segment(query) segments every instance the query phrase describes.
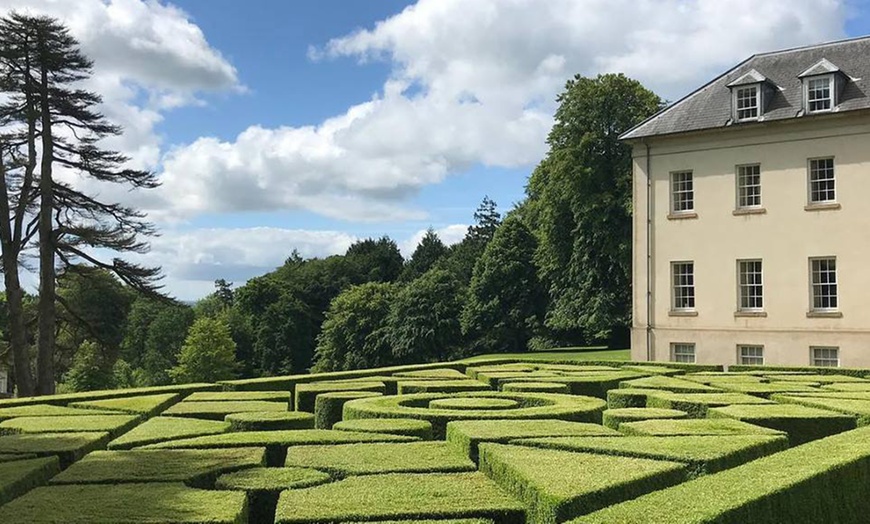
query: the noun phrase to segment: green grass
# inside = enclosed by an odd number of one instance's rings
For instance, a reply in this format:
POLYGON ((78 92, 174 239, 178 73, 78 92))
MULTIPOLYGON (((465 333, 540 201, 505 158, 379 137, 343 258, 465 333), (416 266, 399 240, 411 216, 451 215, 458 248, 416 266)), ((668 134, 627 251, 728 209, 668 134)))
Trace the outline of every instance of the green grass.
POLYGON ((310 429, 314 428, 314 417, 311 413, 283 411, 264 411, 262 412, 249 412, 233 413, 225 416, 225 421, 230 423, 232 431, 262 431, 279 430, 310 429))
POLYGON ((289 404, 291 397, 289 391, 221 391, 219 392, 196 392, 185 398, 185 402, 200 402, 207 401, 211 402, 218 401, 259 401, 282 402, 289 404))
POLYGON ((344 403, 354 399, 381 396, 381 392, 349 391, 337 391, 339 392, 320 393, 316 398, 314 408, 314 427, 318 429, 331 429, 334 424, 342 420, 344 403))
POLYGON ((29 417, 50 416, 54 417, 67 416, 91 416, 97 414, 106 414, 108 415, 117 414, 111 411, 106 411, 98 412, 92 409, 84 409, 67 407, 44 404, 45 405, 27 405, 0 409, 0 422, 18 417, 29 417))
POLYGON ((70 485, 50 486, 38 488, 2 507, 4 522, 36 524, 129 524, 133 523, 188 524, 238 524, 246 521, 247 507, 245 494, 240 492, 214 491, 190 488, 180 483, 148 483, 144 484, 100 485, 70 485))
POLYGON ((259 401, 207 401, 203 402, 181 402, 174 405, 162 413, 165 416, 171 416, 219 420, 223 420, 228 415, 234 413, 276 411, 284 412, 288 411, 288 404, 281 402, 259 401))
POLYGON ((224 433, 230 430, 230 423, 221 421, 205 420, 176 417, 153 417, 112 441, 108 445, 109 450, 118 450, 129 449, 170 440, 224 433))
POLYGON ((81 433, 53 433, 8 435, 0 436, 0 454, 17 454, 36 455, 41 457, 57 455, 63 469, 89 452, 104 447, 111 438, 108 432, 83 432, 81 433))
POLYGON ((680 394, 663 391, 659 393, 653 393, 648 396, 646 404, 649 407, 669 409, 675 409, 687 412, 691 418, 706 418, 709 407, 720 407, 735 404, 770 404, 774 402, 763 398, 741 393, 706 393, 680 394))
POLYGON ((0 506, 25 493, 34 487, 44 484, 54 475, 61 471, 57 457, 43 457, 17 461, 0 463, 0 506))
POLYGON ((156 415, 175 403, 180 399, 180 395, 173 393, 160 394, 139 396, 77 402, 70 404, 71 407, 76 408, 118 411, 126 413, 139 414, 146 416, 151 416, 156 415))
POLYGON ((524 507, 483 475, 474 473, 425 474, 395 474, 356 476, 337 482, 300 490, 284 491, 279 498, 275 523, 280 524, 364 521, 475 518, 491 519, 501 524, 524 524, 524 507))
POLYGON ((476 380, 468 379, 461 380, 435 380, 398 382, 398 394, 403 395, 418 393, 452 393, 474 391, 486 391, 491 389, 488 385, 476 380))
POLYGON ((463 362, 470 363, 484 363, 488 360, 506 359, 519 360, 544 361, 605 361, 609 360, 618 361, 628 361, 630 358, 630 350, 626 349, 610 350, 605 349, 601 350, 577 350, 547 351, 520 353, 505 353, 480 355, 463 360, 463 362))
POLYGON ((603 412, 603 426, 616 430, 623 422, 631 422, 654 419, 679 419, 688 417, 687 412, 672 409, 650 408, 619 408, 617 409, 608 409, 603 412))
POLYGON ((797 445, 852 429, 856 428, 856 420, 854 416, 846 415, 826 410, 791 404, 773 404, 771 405, 734 405, 718 408, 712 408, 708 410, 708 415, 711 419, 720 418, 734 419, 787 433, 792 446, 797 445))
POLYGON ((393 473, 439 473, 475 471, 477 467, 470 459, 445 442, 433 442, 394 443, 365 443, 334 446, 295 446, 288 449, 285 466, 312 468, 328 472, 339 477, 358 475, 393 473))
POLYGON ((503 385, 501 389, 506 392, 529 392, 546 393, 567 394, 571 393, 568 384, 541 381, 543 382, 512 382, 503 385))
POLYGON ((515 444, 568 451, 604 454, 680 462, 687 465, 689 477, 695 477, 727 469, 788 448, 788 439, 784 436, 746 435, 725 436, 617 437, 562 437, 518 440, 515 444))
POLYGON ((494 480, 504 489, 522 501, 528 508, 529 524, 555 524, 652 491, 661 489, 683 482, 687 476, 684 463, 582 453, 489 443, 480 445, 480 470, 494 480))
POLYGON ((821 523, 862 524, 870 512, 870 497, 866 497, 866 481, 870 468, 870 428, 861 428, 794 448, 724 471, 604 509, 591 515, 574 520, 569 524, 686 524, 690 523, 743 524, 816 524, 821 523))
POLYGON ((67 417, 20 417, 0 422, 0 434, 6 435, 23 433, 106 432, 115 437, 131 429, 141 421, 140 416, 130 415, 116 415, 98 415, 67 417))
POLYGON ((480 444, 486 442, 507 443, 516 439, 543 437, 574 436, 603 436, 618 435, 617 432, 597 424, 570 422, 562 420, 548 420, 492 420, 484 421, 478 420, 458 421, 450 422, 447 426, 446 437, 448 442, 474 461, 478 461, 478 448, 480 444))
POLYGON ((430 401, 429 407, 433 409, 459 409, 457 410, 469 409, 474 410, 479 409, 486 410, 513 409, 519 407, 519 403, 515 400, 504 398, 469 398, 451 398, 437 399, 430 401))
POLYGON ((332 428, 336 430, 399 435, 414 437, 424 440, 430 440, 433 438, 432 431, 432 425, 428 421, 411 419, 360 419, 337 422, 332 428))
POLYGON ((265 465, 265 450, 261 448, 235 448, 237 449, 199 450, 137 450, 115 451, 93 451, 51 480, 51 484, 109 484, 155 482, 182 482, 199 487, 209 487, 220 474, 246 468, 265 465))
POLYGON ((736 419, 693 419, 671 420, 667 419, 653 420, 625 423, 620 426, 620 431, 626 435, 649 436, 657 436, 730 435, 784 435, 782 431, 759 426, 738 420, 736 419))

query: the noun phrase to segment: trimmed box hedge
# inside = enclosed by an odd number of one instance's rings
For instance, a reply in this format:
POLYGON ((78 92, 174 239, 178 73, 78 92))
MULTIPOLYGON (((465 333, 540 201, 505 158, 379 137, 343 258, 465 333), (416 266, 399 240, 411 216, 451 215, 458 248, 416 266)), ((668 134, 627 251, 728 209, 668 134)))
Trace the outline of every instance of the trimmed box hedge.
POLYGON ((798 374, 847 375, 859 378, 865 378, 870 372, 870 368, 854 368, 832 367, 796 366, 746 365, 745 365, 730 365, 728 371, 739 372, 744 372, 756 374, 765 374, 776 373, 780 374, 787 373, 798 374))
POLYGON ((12 454, 0 453, 0 463, 21 460, 25 460, 34 458, 38 457, 34 454, 12 454))
POLYGON ((503 488, 527 505, 529 524, 555 524, 649 492, 678 484, 686 479, 686 466, 676 462, 572 452, 490 443, 480 445, 480 469, 503 488))
POLYGON ((766 383, 732 382, 718 384, 720 388, 729 391, 743 393, 768 398, 777 393, 804 392, 809 392, 818 391, 819 389, 805 384, 799 383, 776 382, 766 383))
POLYGON ((192 384, 172 385, 137 388, 93 391, 31 397, 23 397, 7 399, 0 399, 0 408, 41 404, 65 405, 73 402, 137 396, 168 393, 178 393, 184 396, 197 391, 219 391, 223 388, 218 384, 200 383, 190 383, 192 384))
POLYGON ((165 524, 238 524, 247 521, 247 504, 245 494, 240 492, 215 491, 190 488, 181 483, 147 483, 143 484, 97 485, 58 485, 37 488, 2 507, 4 522, 36 524, 156 523, 165 524))
POLYGON ((386 388, 383 382, 346 382, 342 383, 330 382, 314 382, 316 383, 301 384, 296 388, 295 395, 295 409, 298 411, 303 411, 315 413, 316 397, 321 394, 341 391, 368 392, 385 393, 386 388))
POLYGON ((525 524, 524 507, 481 473, 412 474, 395 474, 356 476, 341 481, 300 490, 289 490, 281 493, 276 513, 276 524, 398 520, 477 518, 491 519, 500 524, 525 524))
POLYGON ((723 418, 712 418, 710 419, 681 419, 673 420, 667 419, 653 420, 625 423, 620 426, 619 431, 627 435, 648 436, 660 436, 741 435, 785 435, 783 431, 768 428, 733 419, 723 418))
POLYGON ((595 453, 680 462, 686 464, 690 478, 712 473, 733 467, 788 448, 788 439, 784 436, 746 435, 733 435, 731 436, 676 436, 666 437, 644 436, 604 437, 558 437, 516 440, 513 444, 577 452, 595 453))
POLYGON ((832 411, 855 417, 858 426, 870 425, 870 400, 816 397, 806 396, 800 396, 774 395, 773 399, 780 403, 791 404, 795 404, 815 408, 823 409, 832 411))
POLYGON ((5 435, 25 433, 55 433, 106 432, 113 438, 131 429, 141 421, 140 416, 114 414, 112 415, 96 415, 68 417, 20 417, 0 422, 0 435, 5 435))
POLYGON ((60 471, 60 465, 57 457, 32 458, 27 460, 0 463, 0 506, 22 495, 35 487, 45 484, 49 479, 60 471))
POLYGON ((634 408, 642 408, 647 406, 648 399, 649 395, 654 394, 661 393, 663 390, 649 389, 642 389, 628 388, 622 389, 618 388, 609 390, 607 394, 607 405, 608 409, 634 408))
POLYGON ((264 412, 269 411, 288 412, 288 404, 281 402, 259 401, 204 401, 202 402, 180 402, 161 413, 165 416, 171 416, 223 421, 228 414, 246 412, 264 412))
POLYGON ((103 448, 110 439, 109 432, 84 432, 82 433, 58 433, 20 434, 0 436, 0 453, 7 454, 16 454, 35 455, 41 457, 57 455, 62 469, 91 451, 103 448))
MULTIPOLYGON (((588 396, 606 399, 608 391, 616 388, 624 381, 642 378, 643 374, 639 373, 627 372, 618 371, 620 372, 609 372, 589 373, 585 375, 559 375, 551 377, 547 377, 545 381, 552 382, 563 383, 569 386, 572 395, 588 396)), ((531 378, 523 378, 511 379, 510 382, 525 381, 529 381, 540 382, 540 378, 531 378)))
POLYGON ((720 392, 720 389, 702 384, 683 379, 664 376, 654 376, 625 381, 619 384, 619 388, 630 389, 650 389, 665 390, 677 393, 711 393, 720 392))
POLYGON ((616 431, 597 424, 564 421, 560 420, 546 419, 542 420, 478 420, 456 421, 448 423, 446 433, 446 440, 476 462, 478 458, 478 446, 484 442, 507 443, 517 439, 541 437, 580 436, 609 436, 620 435, 616 431))
POLYGON ((865 383, 838 383, 822 385, 820 389, 828 391, 853 392, 870 392, 870 382, 865 383))
POLYGON ((429 440, 433 439, 432 426, 428 421, 412 419, 359 419, 337 422, 333 427, 335 430, 385 434, 401 435, 415 437, 424 440, 429 440))
POLYGON ((679 369, 671 368, 663 366, 649 365, 627 365, 620 368, 624 370, 633 371, 653 375, 671 376, 684 375, 686 371, 679 369))
POLYGON ((270 524, 274 522, 275 510, 280 492, 289 489, 298 489, 310 487, 328 482, 332 479, 328 474, 314 470, 302 468, 295 468, 273 467, 265 468, 258 467, 220 475, 215 484, 216 489, 243 491, 247 493, 249 513, 247 524, 270 524))
POLYGON ((545 371, 535 370, 531 371, 491 370, 480 371, 474 376, 475 380, 485 383, 492 389, 500 389, 504 384, 516 381, 548 381, 553 378, 562 377, 566 375, 552 371, 545 371))
POLYGON ((680 419, 689 417, 686 412, 672 409, 648 408, 621 408, 617 409, 608 409, 603 412, 603 426, 616 430, 621 423, 655 419, 680 419))
POLYGON ((686 523, 747 524, 816 524, 820 523, 863 524, 870 513, 870 497, 866 497, 866 480, 870 474, 870 428, 863 428, 819 440, 756 460, 743 465, 635 499, 574 520, 569 524, 677 524, 686 523))
POLYGON ((123 450, 170 440, 225 433, 231 429, 228 422, 175 417, 155 417, 146 421, 107 444, 109 450, 123 450))
POLYGON ((501 388, 502 391, 509 392, 530 392, 545 393, 568 394, 570 393, 570 389, 568 385, 563 383, 547 382, 511 382, 504 384, 501 388))
POLYGON ((734 405, 718 408, 711 408, 708 412, 708 416, 712 419, 723 417, 743 421, 759 426, 782 431, 788 434, 790 443, 793 446, 856 428, 856 417, 825 410, 792 404, 772 404, 770 405, 734 405))
POLYGON ((470 459, 444 441, 430 442, 392 443, 364 443, 333 446, 295 446, 288 449, 284 466, 312 468, 327 472, 339 478, 347 476, 392 473, 440 473, 476 471, 476 466, 470 459))
POLYGON ((284 402, 289 406, 291 396, 289 391, 222 391, 220 392, 196 392, 185 398, 184 402, 200 402, 207 401, 211 402, 220 401, 257 401, 284 402))
POLYGON ((478 391, 488 391, 492 389, 486 384, 476 380, 467 379, 463 380, 411 381, 398 383, 398 394, 405 395, 419 393, 452 393, 478 391))
POLYGON ((118 398, 77 402, 70 404, 70 407, 94 410, 100 410, 117 411, 134 414, 139 414, 149 417, 158 414, 180 400, 181 395, 173 393, 118 398))
POLYGON ((858 377, 847 375, 823 374, 782 374, 770 373, 763 376, 771 381, 784 382, 808 382, 820 384, 831 384, 852 383, 870 385, 870 381, 858 377))
POLYGON ((259 431, 305 429, 313 429, 315 422, 312 413, 283 411, 265 411, 263 412, 243 412, 226 415, 225 419, 230 425, 232 431, 259 431))
POLYGON ((466 397, 462 398, 445 398, 432 400, 429 404, 429 408, 434 409, 457 409, 461 410, 466 409, 475 410, 479 409, 484 410, 514 409, 519 407, 519 403, 513 399, 499 398, 483 398, 466 397))
POLYGON ((461 371, 451 368, 439 368, 437 369, 399 372, 393 373, 393 376, 399 377, 416 379, 420 378, 453 380, 454 379, 466 379, 467 375, 461 371))
POLYGON ((342 418, 344 404, 351 400, 376 396, 382 396, 381 392, 349 391, 337 391, 339 392, 322 393, 318 395, 315 400, 314 411, 314 427, 318 429, 331 429, 335 423, 340 422, 342 418))
POLYGON ((433 427, 433 433, 436 438, 444 438, 447 423, 455 420, 530 419, 557 419, 581 422, 600 422, 605 402, 599 399, 579 396, 531 393, 480 392, 472 393, 453 394, 457 397, 506 398, 517 401, 521 405, 517 409, 489 410, 458 410, 432 409, 428 407, 430 401, 444 397, 438 394, 419 394, 391 397, 379 397, 353 400, 344 405, 344 420, 351 420, 369 418, 410 418, 430 421, 433 427))
POLYGON ((96 414, 104 414, 108 415, 117 414, 116 412, 108 411, 97 411, 93 409, 84 409, 45 404, 41 405, 27 405, 0 409, 0 421, 8 420, 19 417, 34 417, 49 416, 53 417, 70 416, 92 416, 96 414))
POLYGON ((708 409, 712 407, 720 407, 735 404, 770 404, 774 402, 763 398, 741 393, 711 393, 679 394, 664 392, 648 395, 646 406, 654 408, 674 409, 687 412, 690 418, 706 418, 708 409))

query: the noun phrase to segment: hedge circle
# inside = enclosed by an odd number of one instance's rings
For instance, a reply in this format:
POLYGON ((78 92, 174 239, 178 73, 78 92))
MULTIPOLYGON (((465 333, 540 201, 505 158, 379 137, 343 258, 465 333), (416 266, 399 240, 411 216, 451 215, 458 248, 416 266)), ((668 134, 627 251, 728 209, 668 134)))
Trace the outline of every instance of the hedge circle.
POLYGON ((512 399, 490 398, 446 398, 432 400, 428 406, 433 409, 456 409, 463 410, 486 409, 511 409, 519 407, 519 403, 512 399))
POLYGON ((326 473, 313 469, 297 467, 256 467, 220 475, 215 484, 215 488, 225 490, 258 491, 265 491, 278 492, 287 489, 296 489, 310 487, 330 481, 331 477, 326 473))
POLYGON ((567 394, 571 392, 568 384, 548 382, 512 382, 503 384, 502 391, 509 392, 525 392, 548 393, 567 394))
POLYGON ((348 402, 344 407, 344 420, 353 420, 371 418, 390 418, 427 420, 432 424, 435 438, 444 438, 447 423, 454 420, 495 419, 557 419, 573 421, 600 423, 605 403, 602 399, 582 396, 539 393, 500 392, 470 392, 453 394, 417 394, 359 399, 348 402), (428 407, 431 401, 446 398, 484 398, 507 399, 517 402, 517 407, 512 409, 440 409, 428 407))
POLYGON ((603 425, 612 429, 618 429, 620 424, 624 422, 634 422, 643 420, 658 419, 678 419, 687 418, 688 414, 683 411, 671 409, 651 408, 621 408, 619 409, 609 409, 604 411, 602 415, 603 419, 603 425))
POLYGON ((336 423, 333 427, 334 430, 369 433, 398 435, 418 437, 423 440, 431 440, 433 436, 432 433, 432 424, 425 420, 405 419, 374 418, 370 419, 365 419, 347 420, 336 423))
POLYGON ((314 428, 314 414, 303 412, 291 412, 287 411, 281 412, 275 412, 250 412, 234 413, 226 415, 225 421, 230 423, 231 431, 268 431, 283 430, 310 429, 314 428))
POLYGON ((342 421, 342 412, 344 404, 351 400, 376 396, 381 396, 381 393, 376 392, 358 391, 343 391, 339 392, 322 393, 318 395, 315 400, 314 411, 314 427, 317 429, 331 429, 335 423, 342 421))

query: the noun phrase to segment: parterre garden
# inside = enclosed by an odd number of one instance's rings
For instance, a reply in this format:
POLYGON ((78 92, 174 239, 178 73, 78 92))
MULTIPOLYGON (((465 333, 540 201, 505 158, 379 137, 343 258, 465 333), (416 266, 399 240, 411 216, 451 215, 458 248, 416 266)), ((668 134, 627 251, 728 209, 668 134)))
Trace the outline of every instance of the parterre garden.
POLYGON ((491 360, 162 387, 0 400, 0 523, 355 523, 362 522, 467 524, 646 523, 857 523, 870 521, 870 370, 732 367, 727 373, 714 366, 613 362, 548 362, 491 360))

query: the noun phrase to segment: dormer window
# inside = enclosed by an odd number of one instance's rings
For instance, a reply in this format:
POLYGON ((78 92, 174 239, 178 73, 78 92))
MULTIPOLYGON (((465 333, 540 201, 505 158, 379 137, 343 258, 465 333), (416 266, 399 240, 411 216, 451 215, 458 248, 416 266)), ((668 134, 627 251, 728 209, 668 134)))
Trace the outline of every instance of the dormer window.
POLYGON ((732 91, 732 120, 736 122, 743 122, 760 120, 763 115, 765 105, 770 98, 772 92, 771 83, 757 71, 752 69, 727 85, 732 91))
POLYGON ((832 86, 833 80, 833 76, 824 76, 822 77, 811 78, 806 81, 807 101, 807 108, 808 112, 814 112, 829 111, 833 105, 833 91, 832 86))
POLYGON ((804 109, 806 113, 821 113, 835 110, 839 102, 838 98, 848 78, 838 67, 826 59, 823 59, 797 76, 802 80, 803 89, 804 109))
POLYGON ((759 114, 759 90, 757 85, 743 87, 737 88, 735 93, 736 99, 736 116, 739 121, 757 119, 759 114))

